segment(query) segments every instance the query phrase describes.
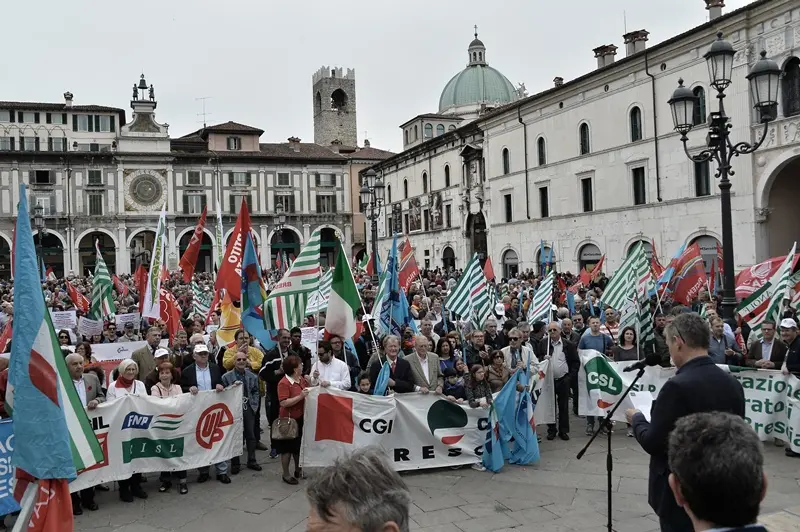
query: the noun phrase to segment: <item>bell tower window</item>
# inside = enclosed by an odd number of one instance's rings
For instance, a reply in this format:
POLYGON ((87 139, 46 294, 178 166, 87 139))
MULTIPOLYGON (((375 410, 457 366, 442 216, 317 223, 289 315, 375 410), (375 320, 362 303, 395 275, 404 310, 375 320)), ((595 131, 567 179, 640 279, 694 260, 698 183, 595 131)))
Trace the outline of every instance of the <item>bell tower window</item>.
POLYGON ((331 96, 331 110, 342 112, 346 112, 347 108, 348 98, 345 92, 341 89, 336 89, 331 96))

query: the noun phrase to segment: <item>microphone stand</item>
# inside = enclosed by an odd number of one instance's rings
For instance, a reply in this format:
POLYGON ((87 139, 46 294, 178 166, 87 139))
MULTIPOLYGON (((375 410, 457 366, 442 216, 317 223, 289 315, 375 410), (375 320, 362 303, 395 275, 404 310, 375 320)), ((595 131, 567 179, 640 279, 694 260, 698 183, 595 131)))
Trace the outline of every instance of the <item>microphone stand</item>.
POLYGON ((577 455, 576 458, 580 460, 598 436, 605 426, 608 428, 607 433, 607 454, 606 458, 607 480, 607 512, 608 516, 607 529, 608 532, 613 532, 612 523, 612 475, 613 467, 612 444, 612 436, 611 432, 612 422, 612 418, 614 414, 640 378, 644 375, 646 367, 642 367, 637 373, 634 379, 621 396, 612 409, 607 414, 598 427, 590 439, 577 455))

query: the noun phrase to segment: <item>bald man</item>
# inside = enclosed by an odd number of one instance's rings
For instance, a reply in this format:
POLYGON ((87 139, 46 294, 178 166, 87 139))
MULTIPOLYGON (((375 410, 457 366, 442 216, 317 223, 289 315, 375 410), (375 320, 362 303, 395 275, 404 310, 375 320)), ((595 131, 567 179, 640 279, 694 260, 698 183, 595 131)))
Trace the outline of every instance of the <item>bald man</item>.
POLYGON ((441 394, 443 385, 443 376, 440 369, 439 359, 437 355, 429 352, 431 347, 430 342, 426 336, 422 335, 415 336, 414 352, 404 358, 411 365, 411 375, 415 391, 423 393, 435 392, 437 394, 441 394))

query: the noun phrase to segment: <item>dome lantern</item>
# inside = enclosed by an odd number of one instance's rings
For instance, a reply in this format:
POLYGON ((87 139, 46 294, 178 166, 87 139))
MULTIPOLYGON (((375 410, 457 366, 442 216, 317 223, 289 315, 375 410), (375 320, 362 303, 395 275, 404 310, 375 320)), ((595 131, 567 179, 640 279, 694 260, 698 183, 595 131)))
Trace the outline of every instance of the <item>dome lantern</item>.
POLYGON ((468 47, 468 66, 479 65, 487 65, 486 58, 486 49, 484 43, 478 38, 477 25, 473 26, 475 31, 473 40, 468 47))

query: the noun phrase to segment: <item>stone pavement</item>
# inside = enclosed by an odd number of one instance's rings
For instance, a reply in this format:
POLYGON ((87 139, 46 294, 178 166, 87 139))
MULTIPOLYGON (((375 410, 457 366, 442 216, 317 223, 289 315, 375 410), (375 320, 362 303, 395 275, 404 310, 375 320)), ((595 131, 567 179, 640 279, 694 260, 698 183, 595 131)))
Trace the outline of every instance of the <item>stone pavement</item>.
MULTIPOLYGON (((606 515, 606 439, 598 439, 584 458, 579 461, 574 457, 588 438, 583 433, 583 421, 573 418, 572 438, 569 442, 544 440, 541 446, 541 463, 534 467, 505 466, 499 474, 481 473, 467 467, 456 470, 446 469, 403 473, 412 493, 412 532, 480 532, 518 530, 535 530, 539 532, 565 532, 575 530, 605 531, 606 515)), ((195 484, 196 472, 190 472, 189 494, 181 497, 174 488, 169 494, 158 494, 157 474, 150 474, 145 486, 150 499, 127 504, 120 502, 115 491, 98 494, 99 512, 87 512, 76 518, 76 530, 99 532, 137 532, 180 531, 203 532, 238 531, 305 532, 308 507, 301 482, 297 487, 281 482, 279 464, 260 451, 259 458, 265 469, 259 473, 245 469, 226 486, 213 479, 202 485, 195 484)), ((644 532, 658 530, 657 519, 647 504, 648 456, 640 450, 634 439, 625 437, 624 425, 614 433, 613 509, 614 527, 619 532, 644 532)), ((771 532, 800 532, 800 460, 784 457, 783 450, 768 442, 765 447, 769 485, 761 516, 771 532)))

